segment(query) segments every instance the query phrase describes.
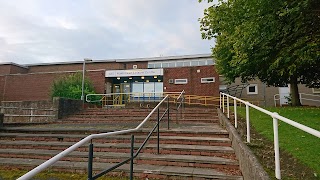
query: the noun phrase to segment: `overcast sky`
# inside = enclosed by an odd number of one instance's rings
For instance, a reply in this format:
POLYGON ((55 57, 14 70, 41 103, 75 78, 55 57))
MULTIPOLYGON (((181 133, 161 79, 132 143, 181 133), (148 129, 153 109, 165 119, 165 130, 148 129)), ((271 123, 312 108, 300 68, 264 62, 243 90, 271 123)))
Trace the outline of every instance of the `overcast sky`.
POLYGON ((107 59, 149 57, 211 53, 210 48, 214 45, 214 41, 202 40, 199 28, 198 18, 203 17, 203 10, 209 5, 206 3, 198 3, 198 0, 0 0, 0 62, 11 62, 22 64, 49 62, 76 61, 82 60, 85 58, 90 58, 98 60, 107 59))

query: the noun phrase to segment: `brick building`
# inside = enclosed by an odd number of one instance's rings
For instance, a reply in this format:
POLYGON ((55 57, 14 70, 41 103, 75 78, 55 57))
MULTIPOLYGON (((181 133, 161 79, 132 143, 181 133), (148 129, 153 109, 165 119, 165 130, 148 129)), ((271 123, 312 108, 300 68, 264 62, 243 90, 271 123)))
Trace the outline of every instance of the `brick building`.
MULTIPOLYGON (((176 92, 185 90, 186 94, 210 96, 219 96, 219 76, 216 71, 214 66, 214 62, 209 54, 202 54, 200 55, 170 56, 166 57, 126 59, 104 60, 94 60, 90 62, 86 62, 86 76, 90 78, 93 82, 96 92, 101 94, 119 92, 176 92)), ((4 63, 0 64, 0 101, 40 100, 50 100, 50 89, 53 82, 56 78, 79 71, 82 72, 83 65, 83 61, 72 62, 50 63, 21 65, 13 63, 4 63)))

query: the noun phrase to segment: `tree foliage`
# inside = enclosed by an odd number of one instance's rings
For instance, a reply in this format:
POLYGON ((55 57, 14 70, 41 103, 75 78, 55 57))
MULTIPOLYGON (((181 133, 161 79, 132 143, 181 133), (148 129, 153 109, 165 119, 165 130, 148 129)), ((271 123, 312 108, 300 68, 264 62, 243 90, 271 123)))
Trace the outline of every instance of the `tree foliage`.
MULTIPOLYGON (((82 73, 80 72, 76 72, 78 73, 71 74, 60 78, 54 81, 51 88, 51 97, 61 97, 73 99, 81 99, 82 91, 82 73)), ((84 94, 95 94, 94 86, 93 85, 89 78, 86 77, 84 82, 84 94)))
MULTIPOLYGON (((293 104, 298 105, 299 103, 297 98, 298 92, 297 84, 302 83, 309 87, 320 87, 320 8, 320 4, 318 0, 254 0, 250 1, 246 0, 219 0, 218 4, 214 4, 204 11, 204 17, 200 19, 200 28, 203 39, 216 39, 216 45, 212 50, 213 56, 216 60, 218 72, 222 74, 232 83, 238 76, 244 81, 251 80, 257 78, 268 85, 279 86, 290 84, 293 97, 293 104)), ((208 0, 209 3, 214 0, 208 0)))

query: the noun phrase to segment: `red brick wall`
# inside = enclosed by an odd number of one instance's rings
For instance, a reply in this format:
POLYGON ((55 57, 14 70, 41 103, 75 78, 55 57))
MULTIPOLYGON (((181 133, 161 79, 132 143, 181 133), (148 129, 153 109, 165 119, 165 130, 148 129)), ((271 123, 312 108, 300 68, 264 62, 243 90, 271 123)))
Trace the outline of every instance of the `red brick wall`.
MULTIPOLYGON (((26 101, 30 100, 34 101, 39 100, 50 100, 50 90, 53 80, 57 78, 71 73, 40 73, 38 74, 30 74, 10 75, 6 76, 6 84, 4 81, 5 76, 0 77, 0 98, 5 97, 1 100, 8 101, 19 101, 23 100, 26 101), (5 88, 4 86, 5 83, 5 88)), ((96 71, 92 72, 88 72, 87 76, 93 81, 94 86, 97 93, 104 93, 104 87, 105 77, 104 71, 96 71)))
MULTIPOLYGON (((53 65, 33 66, 29 66, 29 73, 44 72, 48 72, 67 71, 82 71, 83 67, 83 64, 81 63, 77 64, 69 64, 53 65)), ((99 62, 94 63, 86 63, 86 70, 98 70, 103 69, 107 70, 124 69, 124 65, 120 63, 112 62, 107 63, 103 62, 99 62)))
POLYGON ((147 69, 148 65, 148 62, 132 62, 128 63, 129 62, 125 63, 126 65, 126 69, 133 69, 133 65, 137 65, 137 69, 147 69))
POLYGON ((17 66, 11 65, 10 72, 10 74, 19 74, 19 73, 23 74, 28 73, 28 69, 17 66))
POLYGON ((217 72, 216 71, 214 66, 199 66, 197 67, 190 67, 172 68, 168 68, 164 69, 164 78, 163 76, 164 86, 167 88, 163 91, 170 92, 178 92, 184 90, 185 90, 186 94, 194 95, 213 96, 218 96, 219 94, 219 76, 217 72), (169 79, 188 79, 188 83, 186 84, 171 84, 169 83, 169 79), (208 77, 215 77, 215 82, 213 83, 201 83, 201 78, 205 78, 208 77), (197 70, 201 70, 198 73, 197 70))
POLYGON ((11 65, 0 65, 0 74, 3 74, 1 75, 6 74, 10 74, 11 65))
POLYGON ((3 97, 4 90, 5 80, 6 76, 0 76, 0 101, 3 101, 4 95, 3 97))

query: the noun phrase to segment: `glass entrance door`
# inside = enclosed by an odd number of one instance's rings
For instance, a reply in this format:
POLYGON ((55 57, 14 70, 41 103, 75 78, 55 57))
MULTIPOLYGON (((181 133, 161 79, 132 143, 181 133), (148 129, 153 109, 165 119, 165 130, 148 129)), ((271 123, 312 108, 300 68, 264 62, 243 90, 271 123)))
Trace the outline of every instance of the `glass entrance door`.
POLYGON ((113 87, 113 93, 115 93, 113 96, 113 105, 121 105, 122 103, 122 96, 121 94, 117 94, 117 93, 121 93, 122 92, 121 88, 122 89, 120 84, 114 84, 113 87))

